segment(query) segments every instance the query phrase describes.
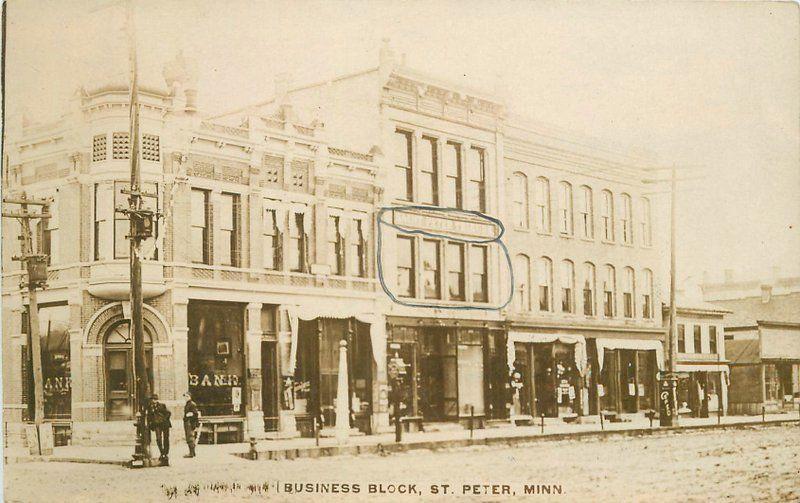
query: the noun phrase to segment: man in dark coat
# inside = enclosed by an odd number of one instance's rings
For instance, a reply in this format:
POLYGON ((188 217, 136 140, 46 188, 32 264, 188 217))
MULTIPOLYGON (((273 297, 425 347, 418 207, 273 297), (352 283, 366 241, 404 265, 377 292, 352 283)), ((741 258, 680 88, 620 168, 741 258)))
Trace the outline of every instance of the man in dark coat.
POLYGON ((151 397, 150 402, 147 408, 147 419, 150 430, 154 432, 156 437, 156 441, 159 449, 161 465, 165 466, 169 466, 169 431, 171 427, 170 418, 171 414, 166 405, 158 401, 158 395, 154 393, 151 397))
POLYGON ((189 450, 189 454, 183 457, 191 458, 196 456, 195 449, 197 441, 197 435, 200 424, 200 413, 196 404, 189 393, 187 393, 183 396, 186 398, 186 403, 184 409, 184 414, 183 421, 184 425, 185 437, 189 450))

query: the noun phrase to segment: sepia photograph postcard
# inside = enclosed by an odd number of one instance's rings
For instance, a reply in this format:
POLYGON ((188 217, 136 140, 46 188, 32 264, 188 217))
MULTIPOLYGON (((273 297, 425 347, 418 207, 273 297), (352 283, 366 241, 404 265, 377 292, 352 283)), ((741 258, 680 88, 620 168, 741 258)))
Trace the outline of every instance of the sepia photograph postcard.
POLYGON ((3 502, 28 503, 277 501, 573 502, 800 501, 800 5, 797 1, 241 0, 2 0, 1 304, 3 502))

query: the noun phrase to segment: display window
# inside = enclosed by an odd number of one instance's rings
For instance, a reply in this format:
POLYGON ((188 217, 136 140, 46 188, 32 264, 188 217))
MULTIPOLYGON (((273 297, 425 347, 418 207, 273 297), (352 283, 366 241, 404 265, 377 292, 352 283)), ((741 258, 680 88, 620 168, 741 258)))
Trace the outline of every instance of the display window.
POLYGON ((189 390, 203 416, 236 416, 244 414, 243 395, 245 359, 244 344, 244 306, 240 304, 190 301, 188 309, 189 328, 188 341, 189 390))

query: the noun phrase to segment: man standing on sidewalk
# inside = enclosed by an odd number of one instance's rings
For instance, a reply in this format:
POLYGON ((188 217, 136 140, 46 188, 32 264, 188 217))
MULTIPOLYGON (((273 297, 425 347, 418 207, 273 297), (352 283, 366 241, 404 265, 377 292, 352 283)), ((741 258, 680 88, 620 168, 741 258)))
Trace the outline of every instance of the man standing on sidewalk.
POLYGON ((150 429, 155 433, 156 439, 160 454, 160 461, 162 466, 169 466, 169 431, 171 427, 170 417, 171 413, 164 404, 158 401, 158 394, 153 394, 147 409, 147 418, 150 429))
POLYGON ((200 423, 200 413, 189 392, 184 395, 186 402, 184 409, 184 415, 183 419, 184 425, 185 437, 189 450, 189 454, 183 457, 192 458, 196 456, 195 449, 197 440, 197 436, 200 423))

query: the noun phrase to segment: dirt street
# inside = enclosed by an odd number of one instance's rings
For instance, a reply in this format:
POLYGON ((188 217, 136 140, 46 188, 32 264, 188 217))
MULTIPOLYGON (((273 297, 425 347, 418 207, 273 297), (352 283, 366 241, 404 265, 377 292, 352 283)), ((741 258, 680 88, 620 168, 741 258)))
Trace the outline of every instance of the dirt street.
POLYGON ((5 500, 25 502, 53 501, 74 502, 118 501, 312 501, 323 499, 337 501, 443 501, 448 500, 493 501, 524 497, 537 501, 706 501, 728 499, 734 501, 800 501, 800 427, 784 426, 675 434, 661 437, 617 438, 607 440, 542 442, 509 448, 481 447, 436 452, 422 451, 390 455, 252 462, 226 455, 210 459, 213 447, 200 448, 200 458, 181 461, 170 467, 136 470, 104 465, 54 463, 24 463, 7 465, 4 472, 5 500))

